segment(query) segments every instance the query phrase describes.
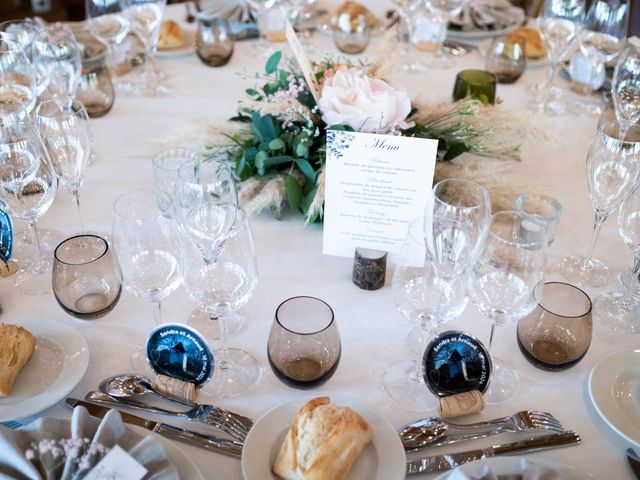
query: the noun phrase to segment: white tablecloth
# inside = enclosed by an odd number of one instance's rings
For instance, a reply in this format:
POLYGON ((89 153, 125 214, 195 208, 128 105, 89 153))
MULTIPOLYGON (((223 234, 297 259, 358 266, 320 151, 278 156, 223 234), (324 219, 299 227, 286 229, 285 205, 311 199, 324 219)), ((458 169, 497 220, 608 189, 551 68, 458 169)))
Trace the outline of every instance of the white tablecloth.
MULTIPOLYGON (((260 275, 257 290, 244 310, 247 323, 240 333, 228 339, 230 345, 246 349, 259 359, 264 368, 261 382, 239 398, 215 400, 217 404, 255 418, 285 401, 324 393, 344 402, 376 410, 396 427, 427 412, 410 412, 393 403, 381 389, 381 374, 389 363, 409 356, 403 344, 411 325, 396 309, 391 293, 390 270, 385 287, 375 292, 361 291, 351 283, 352 259, 322 256, 321 225, 304 226, 301 215, 288 211, 280 222, 267 213, 251 219, 257 249, 260 275), (333 307, 341 334, 343 353, 339 368, 329 382, 310 392, 286 388, 268 369, 265 344, 276 306, 284 299, 301 293, 321 297, 333 307)), ((82 209, 88 229, 109 233, 115 197, 129 190, 152 186, 151 156, 157 149, 153 142, 168 134, 179 123, 200 118, 222 122, 234 114, 237 102, 254 83, 238 75, 262 70, 265 59, 256 53, 252 42, 237 43, 232 61, 224 68, 208 68, 195 55, 159 59, 158 63, 175 91, 165 98, 117 98, 113 110, 105 117, 93 120, 95 162, 88 168, 81 196, 82 209)), ((600 478, 618 479, 630 476, 622 458, 626 443, 609 429, 595 411, 588 394, 587 375, 597 361, 612 352, 640 347, 640 336, 617 334, 596 324, 592 345, 584 359, 575 367, 563 373, 547 373, 530 366, 521 355, 515 341, 515 324, 499 328, 493 352, 520 369, 523 384, 517 396, 504 404, 487 406, 478 418, 493 418, 525 409, 549 410, 567 427, 581 433, 584 442, 576 447, 539 453, 531 457, 560 461, 588 471, 600 478)), ((591 234, 593 215, 587 191, 584 165, 589 141, 596 128, 596 118, 564 116, 544 119, 544 125, 558 136, 557 142, 530 142, 523 146, 523 161, 509 168, 545 183, 565 208, 556 239, 549 252, 550 279, 559 277, 552 269, 565 254, 584 254, 591 234)), ((0 279, 0 300, 4 310, 1 321, 35 318, 59 321, 78 329, 90 344, 91 359, 88 372, 71 394, 80 398, 107 376, 129 371, 129 349, 153 327, 152 305, 125 292, 112 314, 93 322, 78 321, 63 313, 52 294, 32 297, 20 294, 7 279, 0 279)), ((477 53, 457 60, 454 68, 398 77, 413 95, 423 94, 430 98, 449 98, 456 72, 464 68, 483 67, 483 60, 477 53)), ((238 460, 180 444, 208 479, 234 480, 243 478, 238 460)), ((616 273, 632 264, 633 257, 618 235, 614 217, 605 224, 596 253, 616 273)), ((56 228, 70 235, 79 230, 70 193, 60 189, 55 202, 39 223, 43 228, 56 228)), ((543 79, 544 69, 530 69, 516 85, 499 85, 498 94, 505 108, 526 112, 528 98, 525 86, 543 79)), ((461 329, 488 343, 489 322, 471 305, 451 327, 461 329)), ((163 302, 163 321, 184 321, 194 305, 182 288, 163 302)), ((316 33, 314 57, 335 51, 330 39, 316 33)), ((68 417, 69 412, 61 402, 41 414, 68 417)), ((170 16, 182 17, 182 6, 169 7, 170 16)), ((366 53, 371 55, 377 45, 375 38, 366 53)), ((378 10, 386 8, 381 1, 378 10)))

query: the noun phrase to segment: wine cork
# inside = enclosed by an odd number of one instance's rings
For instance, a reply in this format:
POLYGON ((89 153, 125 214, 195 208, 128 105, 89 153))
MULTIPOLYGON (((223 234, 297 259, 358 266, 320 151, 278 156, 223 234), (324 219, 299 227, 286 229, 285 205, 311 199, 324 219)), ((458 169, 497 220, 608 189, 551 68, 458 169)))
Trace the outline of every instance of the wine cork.
POLYGON ((275 31, 271 31, 267 32, 267 41, 271 43, 283 42, 287 40, 285 31, 283 30, 273 30, 275 31))
POLYGON ((387 252, 362 248, 356 248, 353 266, 352 280, 355 285, 362 289, 369 290, 376 290, 384 286, 386 273, 387 252))
POLYGON ((477 413, 483 410, 485 404, 483 394, 477 390, 470 391, 448 396, 440 397, 440 413, 442 418, 453 418, 470 414, 477 413))
POLYGON ((14 259, 7 262, 0 261, 0 277, 6 277, 10 276, 14 274, 18 271, 18 262, 14 259))
POLYGON ((193 403, 197 396, 197 392, 195 384, 167 376, 159 374, 156 377, 154 386, 156 390, 174 397, 178 397, 193 403))

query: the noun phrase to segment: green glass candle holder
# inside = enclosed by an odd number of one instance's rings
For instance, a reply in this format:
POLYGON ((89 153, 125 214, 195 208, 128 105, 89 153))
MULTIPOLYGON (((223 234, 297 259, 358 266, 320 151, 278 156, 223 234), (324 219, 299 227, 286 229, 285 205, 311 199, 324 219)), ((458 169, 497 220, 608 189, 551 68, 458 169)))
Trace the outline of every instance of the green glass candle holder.
POLYGON ((495 104, 496 94, 496 76, 490 72, 482 70, 463 70, 457 74, 453 91, 453 99, 456 101, 467 98, 474 98, 481 101, 484 105, 495 104))

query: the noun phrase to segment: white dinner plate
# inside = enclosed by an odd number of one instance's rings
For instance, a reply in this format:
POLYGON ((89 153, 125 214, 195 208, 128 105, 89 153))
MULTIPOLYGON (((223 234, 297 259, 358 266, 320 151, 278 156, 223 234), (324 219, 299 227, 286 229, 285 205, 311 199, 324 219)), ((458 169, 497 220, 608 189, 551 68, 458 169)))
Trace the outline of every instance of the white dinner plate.
MULTIPOLYGON (((258 420, 249 433, 244 444, 241 461, 243 475, 245 480, 279 480, 276 476, 271 473, 271 469, 285 436, 288 431, 297 412, 310 399, 304 398, 286 403, 269 411, 258 420)), ((402 444, 396 431, 389 423, 377 414, 368 410, 356 406, 348 405, 363 417, 371 426, 373 430, 373 438, 353 467, 348 479, 387 480, 401 480, 405 478, 406 458, 402 444)))
POLYGON ((179 24, 181 28, 184 40, 185 41, 183 46, 175 48, 165 49, 158 48, 156 52, 156 57, 161 58, 172 58, 184 56, 192 54, 195 52, 195 36, 196 34, 192 27, 188 27, 183 24, 179 24))
MULTIPOLYGON (((527 459, 519 457, 507 456, 493 458, 467 463, 451 471, 437 476, 435 480, 451 480, 462 477, 462 473, 467 477, 484 478, 489 471, 497 476, 520 475, 526 471, 531 472, 540 470, 545 473, 549 471, 556 473, 564 480, 596 480, 595 476, 571 466, 556 462, 536 459, 527 459)), ((531 478, 552 478, 544 475, 537 476, 532 474, 531 478)))
POLYGON ((626 440, 640 448, 640 350, 617 352, 601 360, 593 367, 588 379, 588 387, 590 398, 597 412, 612 429, 626 440))
POLYGON ((170 463, 175 467, 181 480, 204 480, 204 478, 199 470, 192 460, 172 441, 162 436, 145 429, 134 425, 126 425, 140 435, 145 436, 150 435, 154 437, 164 448, 170 463))
POLYGON ((53 405, 67 396, 85 375, 89 362, 89 347, 82 335, 67 325, 45 318, 16 321, 14 322, 31 332, 36 337, 36 347, 28 363, 19 374, 9 397, 0 398, 0 422, 18 419, 33 415, 53 405))
POLYGON ((469 31, 461 31, 452 29, 448 29, 447 38, 454 40, 480 40, 504 35, 512 31, 524 22, 526 18, 525 12, 520 7, 512 7, 509 9, 513 14, 513 20, 511 24, 504 28, 490 31, 477 29, 469 31))

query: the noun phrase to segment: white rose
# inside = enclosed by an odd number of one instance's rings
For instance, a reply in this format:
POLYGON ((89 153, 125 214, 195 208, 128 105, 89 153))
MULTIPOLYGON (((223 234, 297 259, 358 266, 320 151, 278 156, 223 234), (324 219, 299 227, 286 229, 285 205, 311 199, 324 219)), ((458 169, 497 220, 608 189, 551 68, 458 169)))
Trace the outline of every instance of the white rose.
POLYGON ((319 102, 323 121, 328 125, 345 124, 360 132, 384 132, 396 127, 403 128, 407 127, 404 121, 411 111, 411 101, 405 90, 397 90, 382 80, 370 77, 360 69, 354 68, 344 68, 339 70, 332 76, 325 79, 319 102))

